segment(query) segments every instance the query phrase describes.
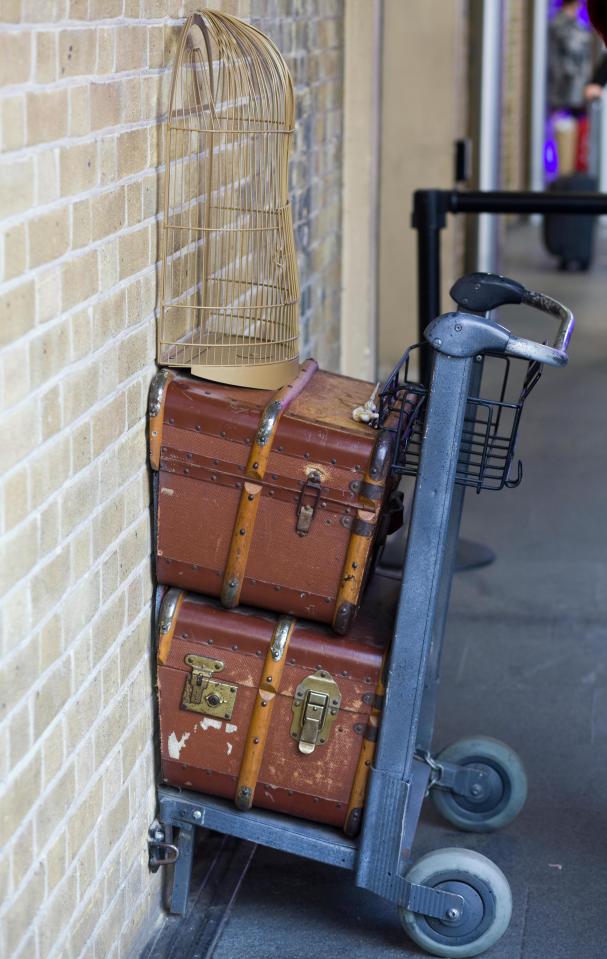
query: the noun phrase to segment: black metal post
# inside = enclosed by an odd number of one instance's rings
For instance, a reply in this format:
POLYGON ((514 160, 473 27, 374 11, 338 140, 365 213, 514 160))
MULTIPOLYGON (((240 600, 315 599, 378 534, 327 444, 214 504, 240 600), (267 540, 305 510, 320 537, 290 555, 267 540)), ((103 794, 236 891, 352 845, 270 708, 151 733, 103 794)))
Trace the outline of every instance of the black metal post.
MULTIPOLYGON (((418 327, 418 342, 423 342, 425 327, 441 313, 440 294, 440 232, 446 225, 447 213, 456 214, 462 213, 475 214, 489 213, 500 214, 543 214, 600 215, 607 214, 607 195, 594 193, 567 193, 528 191, 469 191, 426 189, 413 192, 412 227, 417 231, 418 327)), ((456 566, 458 570, 475 568, 493 562, 494 553, 487 546, 459 539, 456 566)), ((419 378, 421 383, 428 385, 431 377, 431 351, 421 350, 419 378)))
MULTIPOLYGON (((446 225, 446 216, 447 202, 446 191, 436 190, 419 190, 414 193, 414 202, 412 218, 412 226, 417 232, 418 317, 419 342, 423 342, 423 331, 429 323, 441 313, 441 283, 440 232, 446 225)), ((422 349, 420 353, 420 365, 419 376, 420 382, 428 385, 430 381, 432 360, 430 350, 422 349)))
MULTIPOLYGON (((415 191, 413 198, 412 226, 417 232, 418 261, 417 266, 418 290, 418 341, 423 341, 423 331, 430 321, 440 314, 440 232, 446 225, 446 214, 541 214, 602 215, 607 214, 607 195, 594 193, 567 193, 528 191, 468 191, 428 189, 415 191)), ((429 356, 421 360, 420 381, 426 385, 429 381, 429 356)))
POLYGON ((521 191, 464 191, 451 190, 441 191, 445 196, 441 199, 449 213, 541 214, 603 215, 607 213, 607 194, 576 192, 569 193, 521 191))

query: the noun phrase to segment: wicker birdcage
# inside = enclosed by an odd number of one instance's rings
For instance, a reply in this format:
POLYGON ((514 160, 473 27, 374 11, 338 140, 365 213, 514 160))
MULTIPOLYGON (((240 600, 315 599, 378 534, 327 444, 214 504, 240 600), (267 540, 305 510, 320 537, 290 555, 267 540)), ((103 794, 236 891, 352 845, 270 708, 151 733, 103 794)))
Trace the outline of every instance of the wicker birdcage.
POLYGON ((291 212, 287 193, 288 158, 294 125, 293 87, 288 68, 274 44, 261 31, 229 15, 208 11, 190 16, 182 33, 172 78, 166 130, 166 153, 158 355, 159 365, 189 367, 194 375, 231 384, 277 389, 290 381, 298 371, 299 319, 299 284, 291 212))

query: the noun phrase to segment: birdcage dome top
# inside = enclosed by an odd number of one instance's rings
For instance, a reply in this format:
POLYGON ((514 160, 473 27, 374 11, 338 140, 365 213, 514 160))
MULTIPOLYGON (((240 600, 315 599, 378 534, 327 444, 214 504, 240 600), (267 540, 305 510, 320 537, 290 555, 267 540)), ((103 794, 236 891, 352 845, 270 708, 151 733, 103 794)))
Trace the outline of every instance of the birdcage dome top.
POLYGON ((291 76, 283 57, 271 40, 255 27, 226 14, 213 11, 206 11, 190 16, 182 35, 169 98, 169 124, 196 131, 207 130, 239 131, 291 134, 294 126, 294 100, 291 76))

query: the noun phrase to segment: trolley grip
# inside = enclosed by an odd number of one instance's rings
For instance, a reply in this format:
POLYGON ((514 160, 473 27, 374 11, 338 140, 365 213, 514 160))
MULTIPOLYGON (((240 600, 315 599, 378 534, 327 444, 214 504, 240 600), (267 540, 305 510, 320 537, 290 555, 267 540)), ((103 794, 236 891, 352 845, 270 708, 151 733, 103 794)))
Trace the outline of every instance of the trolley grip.
POLYGON ((540 311, 556 317, 560 320, 560 327, 554 343, 550 346, 510 335, 503 351, 509 355, 554 366, 564 366, 567 362, 567 347, 574 327, 574 319, 570 310, 558 301, 544 294, 527 289, 520 283, 510 278, 494 273, 473 272, 458 279, 449 292, 461 311, 487 315, 496 308, 510 304, 525 304, 540 311))
POLYGON ((534 308, 560 319, 559 329, 552 345, 550 345, 511 335, 506 344, 504 352, 508 355, 552 366, 563 367, 568 363, 568 346, 574 327, 574 316, 570 309, 551 297, 534 291, 526 290, 523 295, 522 302, 534 308))

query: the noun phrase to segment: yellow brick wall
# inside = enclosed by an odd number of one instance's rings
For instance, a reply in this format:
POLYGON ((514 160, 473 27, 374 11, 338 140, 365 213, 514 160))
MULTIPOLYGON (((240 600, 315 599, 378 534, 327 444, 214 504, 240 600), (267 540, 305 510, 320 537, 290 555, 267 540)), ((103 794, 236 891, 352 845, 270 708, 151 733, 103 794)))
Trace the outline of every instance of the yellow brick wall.
MULTIPOLYGON (((189 0, 0 0, 0 441, 2 468, 0 507, 1 686, 0 691, 0 955, 5 959, 130 957, 158 915, 160 880, 147 872, 146 834, 155 812, 152 672, 150 660, 151 594, 149 483, 146 465, 145 412, 148 386, 154 371, 157 237, 161 173, 160 119, 166 106, 170 66, 183 16, 199 5, 189 0)), ((338 365, 341 63, 340 0, 214 0, 213 7, 255 18, 287 51, 302 101, 293 181, 308 343, 322 362, 338 365)))

